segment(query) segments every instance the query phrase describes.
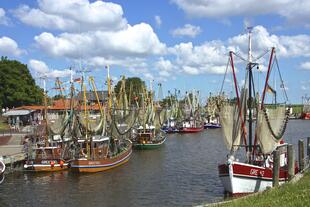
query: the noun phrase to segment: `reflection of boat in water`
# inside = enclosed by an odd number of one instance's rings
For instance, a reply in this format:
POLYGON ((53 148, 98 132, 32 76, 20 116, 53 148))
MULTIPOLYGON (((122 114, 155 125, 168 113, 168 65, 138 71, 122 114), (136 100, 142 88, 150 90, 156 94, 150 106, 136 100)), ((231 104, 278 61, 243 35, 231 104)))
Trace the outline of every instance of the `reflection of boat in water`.
MULTIPOLYGON (((258 67, 258 63, 252 62, 251 43, 251 30, 249 30, 249 40, 248 61, 246 61, 246 80, 241 92, 240 98, 239 93, 238 84, 234 67, 234 53, 230 51, 230 57, 229 61, 233 75, 234 81, 236 99, 233 101, 227 100, 219 105, 220 111, 219 113, 223 131, 225 144, 230 152, 226 162, 218 166, 219 175, 226 192, 232 195, 238 195, 251 193, 265 190, 268 187, 272 187, 273 175, 273 164, 272 153, 276 150, 280 150, 279 182, 281 184, 288 180, 287 163, 287 144, 283 142, 283 137, 288 119, 289 113, 284 104, 277 104, 276 95, 276 91, 269 86, 268 80, 274 65, 279 64, 272 64, 276 61, 275 48, 272 48, 264 89, 261 101, 259 94, 255 94, 253 79, 253 69, 258 67), (235 157, 241 149, 244 149, 244 156, 235 157), (270 104, 266 108, 265 103, 268 98, 275 102, 270 104), (256 114, 257 119, 255 124, 252 116, 256 114), (271 94, 271 97, 266 97, 267 93, 271 94), (248 118, 244 113, 248 111, 248 118)), ((282 88, 284 96, 284 102, 288 102, 282 78, 280 76, 282 88)), ((295 167, 295 173, 299 170, 295 167)), ((279 68, 275 68, 280 72, 279 68)))
POLYGON ((0 184, 3 182, 5 177, 4 174, 6 168, 5 164, 1 159, 0 161, 0 184))

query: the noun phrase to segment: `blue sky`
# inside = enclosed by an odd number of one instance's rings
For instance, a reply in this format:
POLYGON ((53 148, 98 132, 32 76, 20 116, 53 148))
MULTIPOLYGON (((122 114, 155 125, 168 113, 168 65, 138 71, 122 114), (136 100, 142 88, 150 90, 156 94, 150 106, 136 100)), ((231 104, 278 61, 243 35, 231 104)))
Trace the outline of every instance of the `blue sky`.
MULTIPOLYGON (((301 97, 310 93, 310 36, 309 32, 310 24, 310 3, 305 0, 295 1, 291 0, 283 1, 279 0, 261 1, 255 0, 241 1, 225 0, 221 1, 201 0, 140 1, 136 0, 127 1, 123 0, 107 1, 72 0, 41 0, 35 1, 5 0, 0 3, 0 55, 19 60, 28 65, 34 77, 44 74, 49 76, 48 87, 52 88, 56 77, 60 77, 63 81, 68 80, 70 72, 66 69, 70 67, 77 71, 81 62, 83 67, 88 68, 91 72, 86 74, 95 76, 97 87, 101 89, 104 85, 104 79, 106 75, 105 65, 110 65, 111 73, 116 82, 120 75, 133 76, 138 76, 147 82, 154 79, 154 85, 160 81, 163 85, 164 95, 169 90, 176 88, 182 91, 196 89, 201 91, 202 99, 210 93, 217 93, 220 89, 225 71, 228 58, 228 53, 231 49, 246 58, 247 41, 246 26, 253 25, 253 54, 254 58, 274 46, 277 50, 277 56, 290 102, 295 103, 301 102, 301 97)), ((259 60, 261 72, 255 72, 256 85, 262 86, 261 81, 265 78, 268 55, 259 60)), ((241 84, 244 80, 244 63, 236 59, 238 72, 237 77, 241 84)), ((279 79, 272 77, 270 84, 280 91, 281 84, 279 79)), ((231 90, 231 72, 225 82, 225 89, 228 94, 231 90)), ((74 77, 81 76, 75 72, 74 77)), ((42 84, 38 78, 38 84, 42 84)))

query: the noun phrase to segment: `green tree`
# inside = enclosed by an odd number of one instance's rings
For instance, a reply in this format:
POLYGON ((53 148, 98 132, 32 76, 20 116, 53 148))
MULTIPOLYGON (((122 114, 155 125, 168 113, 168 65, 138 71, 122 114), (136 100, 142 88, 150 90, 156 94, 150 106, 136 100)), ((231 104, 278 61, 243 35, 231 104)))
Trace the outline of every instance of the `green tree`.
POLYGON ((30 105, 41 104, 43 100, 43 93, 42 89, 38 87, 35 83, 35 81, 32 77, 26 65, 19 62, 15 60, 8 60, 7 57, 1 57, 0 64, 0 107, 16 107, 24 105, 30 105))
MULTIPOLYGON (((130 97, 131 99, 131 103, 133 103, 136 96, 139 100, 141 100, 141 93, 143 93, 143 88, 145 88, 145 82, 143 81, 138 77, 130 77, 132 78, 127 78, 125 81, 125 86, 126 94, 129 100, 130 97), (131 89, 131 95, 130 92, 130 87, 131 89)), ((121 87, 121 79, 116 85, 114 89, 114 90, 117 96, 119 92, 121 87)))

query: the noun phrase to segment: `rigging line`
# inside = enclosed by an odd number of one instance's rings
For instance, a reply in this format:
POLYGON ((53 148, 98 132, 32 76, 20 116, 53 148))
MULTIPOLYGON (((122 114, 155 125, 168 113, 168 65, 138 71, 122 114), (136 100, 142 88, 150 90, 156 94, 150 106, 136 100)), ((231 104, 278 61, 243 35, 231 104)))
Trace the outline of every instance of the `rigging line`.
POLYGON ((267 50, 260 55, 255 59, 252 61, 255 62, 263 57, 271 51, 269 49, 267 50))
POLYGON ((287 102, 288 100, 288 98, 284 84, 284 81, 283 81, 279 66, 278 61, 276 55, 275 56, 275 60, 278 71, 280 77, 281 83, 281 87, 283 87, 283 89, 285 96, 287 102))
POLYGON ((222 82, 220 93, 221 95, 223 90, 225 80, 226 78, 227 73, 229 64, 230 64, 230 59, 229 57, 226 65, 226 68, 223 81, 222 82))
POLYGON ((232 52, 234 55, 245 62, 249 61, 248 60, 244 58, 240 55, 234 52, 232 52))

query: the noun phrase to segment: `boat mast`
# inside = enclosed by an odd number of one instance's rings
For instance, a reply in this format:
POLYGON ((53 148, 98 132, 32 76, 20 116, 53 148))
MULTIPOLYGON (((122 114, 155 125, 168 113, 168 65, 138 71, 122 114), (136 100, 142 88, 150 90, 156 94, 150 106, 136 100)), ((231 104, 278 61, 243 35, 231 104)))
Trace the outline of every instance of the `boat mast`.
MULTIPOLYGON (((252 117, 252 104, 253 100, 252 95, 252 84, 253 78, 252 69, 255 65, 255 63, 252 63, 252 46, 251 41, 252 27, 248 27, 247 30, 248 28, 248 75, 249 73, 248 89, 249 91, 248 96, 249 94, 248 103, 249 116, 248 123, 249 127, 248 134, 249 152, 249 156, 251 156, 252 150, 252 126, 253 122, 252 117)), ((250 161, 251 163, 251 159, 249 159, 250 161)))
POLYGON ((48 128, 47 113, 47 95, 46 84, 46 80, 47 76, 44 76, 43 78, 43 82, 44 98, 44 115, 46 132, 45 139, 45 145, 47 148, 49 144, 48 143, 48 128))
POLYGON ((108 91, 108 98, 109 108, 111 111, 112 106, 112 102, 111 89, 111 83, 110 74, 110 70, 109 65, 106 66, 107 70, 107 77, 108 91))

